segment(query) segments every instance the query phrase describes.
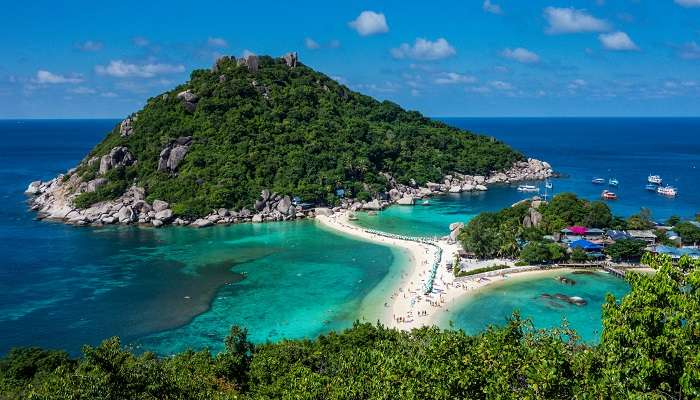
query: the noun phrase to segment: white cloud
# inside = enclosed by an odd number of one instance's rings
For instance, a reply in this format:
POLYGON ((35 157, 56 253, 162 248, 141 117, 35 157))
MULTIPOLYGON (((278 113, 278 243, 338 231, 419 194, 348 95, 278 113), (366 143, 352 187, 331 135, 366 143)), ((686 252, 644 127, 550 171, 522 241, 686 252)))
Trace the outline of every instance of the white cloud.
POLYGON ((502 14, 502 10, 500 5, 494 4, 489 0, 484 0, 483 5, 482 7, 484 11, 494 14, 502 14))
POLYGON ((165 74, 180 73, 185 71, 184 65, 176 65, 157 63, 151 63, 139 65, 138 64, 128 63, 121 60, 113 60, 106 66, 99 65, 95 67, 95 71, 97 74, 120 78, 138 77, 139 78, 151 78, 160 75, 165 74))
POLYGON ((502 51, 501 54, 503 57, 517 61, 521 63, 536 63, 540 61, 540 57, 535 53, 527 49, 521 47, 513 49, 507 48, 502 51))
POLYGON ((138 47, 145 47, 149 45, 150 43, 148 39, 144 37, 138 36, 132 39, 133 44, 138 47))
POLYGON ((44 70, 38 70, 35 78, 33 81, 39 84, 52 84, 75 83, 79 83, 83 81, 82 77, 76 75, 68 77, 58 74, 51 73, 50 71, 44 70))
POLYGON ((83 86, 78 87, 74 88, 68 90, 68 92, 76 94, 84 95, 91 94, 95 94, 96 90, 92 88, 83 86))
POLYGON ((689 7, 687 8, 694 7, 700 7, 700 0, 675 0, 675 3, 683 7, 689 7))
POLYGON ((608 22, 597 18, 591 15, 584 10, 580 10, 573 8, 565 8, 547 7, 544 11, 545 18, 550 25, 545 31, 550 34, 560 34, 584 32, 600 32, 609 30, 610 26, 608 22))
POLYGON ((119 96, 115 93, 110 91, 111 92, 104 92, 100 94, 101 97, 110 98, 115 98, 119 96))
POLYGON ((335 39, 329 42, 329 47, 332 48, 339 48, 341 46, 341 42, 339 40, 335 39))
POLYGON ((494 88, 500 90, 512 90, 513 88, 512 84, 508 83, 509 82, 502 81, 496 80, 498 81, 492 81, 488 83, 494 88))
POLYGON ((89 40, 84 42, 76 44, 76 48, 81 51, 88 52, 95 52, 100 51, 103 47, 103 43, 98 41, 95 41, 89 40))
POLYGON ((308 37, 306 38, 305 39, 305 45, 307 48, 312 50, 319 49, 320 47, 319 43, 309 37, 308 37))
POLYGON ((398 48, 391 49, 391 53, 394 58, 401 59, 407 58, 421 60, 434 60, 446 58, 456 54, 456 50, 450 45, 446 39, 440 38, 432 42, 422 38, 417 38, 413 46, 407 43, 404 43, 398 48))
POLYGON ((615 51, 631 51, 638 50, 637 46, 625 32, 619 31, 605 34, 600 34, 599 38, 604 48, 615 51))
POLYGON ((451 84, 470 83, 474 83, 477 79, 473 76, 461 74, 453 72, 449 72, 440 75, 434 80, 436 84, 445 85, 451 84))
POLYGON ((226 40, 222 38, 216 37, 209 37, 207 41, 207 45, 211 47, 224 48, 228 47, 228 44, 226 40))
POLYGON ((678 49, 678 56, 684 59, 693 60, 700 59, 700 45, 693 41, 685 44, 678 49))
POLYGON ((420 90, 416 89, 411 89, 411 91, 410 92, 413 97, 417 97, 421 95, 421 94, 420 90))
POLYGON ((384 13, 377 13, 373 11, 363 11, 355 20, 349 22, 349 26, 357 31, 362 36, 368 36, 388 32, 389 30, 384 13))

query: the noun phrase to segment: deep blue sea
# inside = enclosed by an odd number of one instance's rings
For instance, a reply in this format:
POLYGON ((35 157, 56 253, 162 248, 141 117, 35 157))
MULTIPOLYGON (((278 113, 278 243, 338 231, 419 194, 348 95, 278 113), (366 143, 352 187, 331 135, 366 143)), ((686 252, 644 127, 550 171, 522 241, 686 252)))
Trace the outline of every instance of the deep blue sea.
MULTIPOLYGON (((348 326, 357 318, 373 319, 371 311, 391 280, 400 275, 406 255, 389 248, 358 241, 319 229, 313 222, 235 226, 203 229, 80 228, 34 220, 35 215, 27 211, 24 189, 31 180, 49 179, 75 165, 118 121, 114 120, 60 120, 26 121, 0 120, 0 263, 0 355, 13 346, 35 345, 79 351, 81 344, 94 344, 111 335, 120 335, 125 343, 164 354, 190 347, 218 349, 231 323, 246 325, 256 341, 315 336, 319 333, 348 326)), ((597 198, 602 188, 589 184, 593 176, 618 177, 620 200, 612 205, 616 213, 628 215, 648 206, 659 219, 675 214, 688 217, 699 211, 700 119, 449 119, 449 123, 501 139, 529 155, 546 160, 568 177, 555 180, 555 191, 573 191, 590 198, 597 198), (680 197, 668 200, 642 190, 648 173, 659 174, 679 188, 680 197)), ((436 207, 396 208, 380 223, 389 230, 442 234, 450 221, 467 219, 482 210, 502 208, 523 197, 512 187, 500 187, 479 195, 448 196, 436 201, 436 207)), ((470 332, 480 326, 466 317, 458 318, 470 332)), ((503 301, 494 315, 509 314, 510 303, 503 301)))

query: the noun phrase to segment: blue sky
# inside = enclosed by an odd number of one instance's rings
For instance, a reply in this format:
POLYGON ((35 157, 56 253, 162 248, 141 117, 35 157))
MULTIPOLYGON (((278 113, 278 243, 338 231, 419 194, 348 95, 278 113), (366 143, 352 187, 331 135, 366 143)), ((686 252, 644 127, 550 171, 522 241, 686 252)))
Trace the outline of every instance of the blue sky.
POLYGON ((246 53, 280 55, 291 50, 298 51, 302 62, 335 78, 358 91, 420 111, 429 116, 700 116, 700 0, 600 0, 578 1, 538 0, 473 0, 424 2, 403 0, 378 2, 279 1, 222 3, 169 1, 71 2, 60 3, 44 1, 7 2, 3 7, 3 39, 0 43, 0 118, 82 118, 121 117, 140 108, 147 99, 185 80, 193 69, 210 67, 217 56, 224 54, 240 55, 246 53))

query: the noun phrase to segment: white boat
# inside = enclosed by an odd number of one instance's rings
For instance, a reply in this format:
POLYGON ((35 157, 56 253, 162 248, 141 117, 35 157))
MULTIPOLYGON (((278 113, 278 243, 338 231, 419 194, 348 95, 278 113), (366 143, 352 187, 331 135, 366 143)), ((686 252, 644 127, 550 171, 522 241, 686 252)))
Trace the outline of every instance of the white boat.
POLYGON ((662 183, 662 178, 658 175, 649 175, 648 178, 648 182, 654 184, 661 185, 662 183))
POLYGON ((545 188, 550 189, 554 188, 553 187, 553 185, 551 181, 547 180, 545 183, 545 188))
POLYGON ((674 197, 677 196, 677 189, 671 186, 663 186, 665 187, 661 187, 657 188, 657 193, 666 196, 670 197, 674 197))
POLYGON ((430 206, 430 204, 429 200, 425 199, 427 200, 422 200, 424 201, 420 204, 423 206, 430 206))
POLYGON ((605 183, 605 179, 603 178, 594 178, 593 180, 592 178, 592 183, 595 184, 601 184, 605 183))
POLYGON ((517 189, 520 192, 539 192, 540 188, 533 185, 519 185, 517 189))
POLYGON ((619 185, 619 181, 615 178, 610 178, 608 182, 609 186, 615 186, 615 187, 619 185))

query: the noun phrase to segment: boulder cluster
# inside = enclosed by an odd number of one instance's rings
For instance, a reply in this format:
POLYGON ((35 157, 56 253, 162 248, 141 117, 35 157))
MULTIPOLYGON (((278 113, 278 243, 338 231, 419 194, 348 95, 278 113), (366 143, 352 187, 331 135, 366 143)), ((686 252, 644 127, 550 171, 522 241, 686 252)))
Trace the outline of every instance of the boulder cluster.
POLYGON ((174 173, 180 163, 184 158, 187 153, 193 137, 187 136, 185 137, 181 137, 168 143, 159 154, 158 165, 157 170, 163 172, 174 173))
POLYGON ((182 102, 183 106, 188 112, 193 113, 196 109, 199 98, 197 95, 192 92, 192 90, 188 89, 177 94, 175 98, 182 102))

